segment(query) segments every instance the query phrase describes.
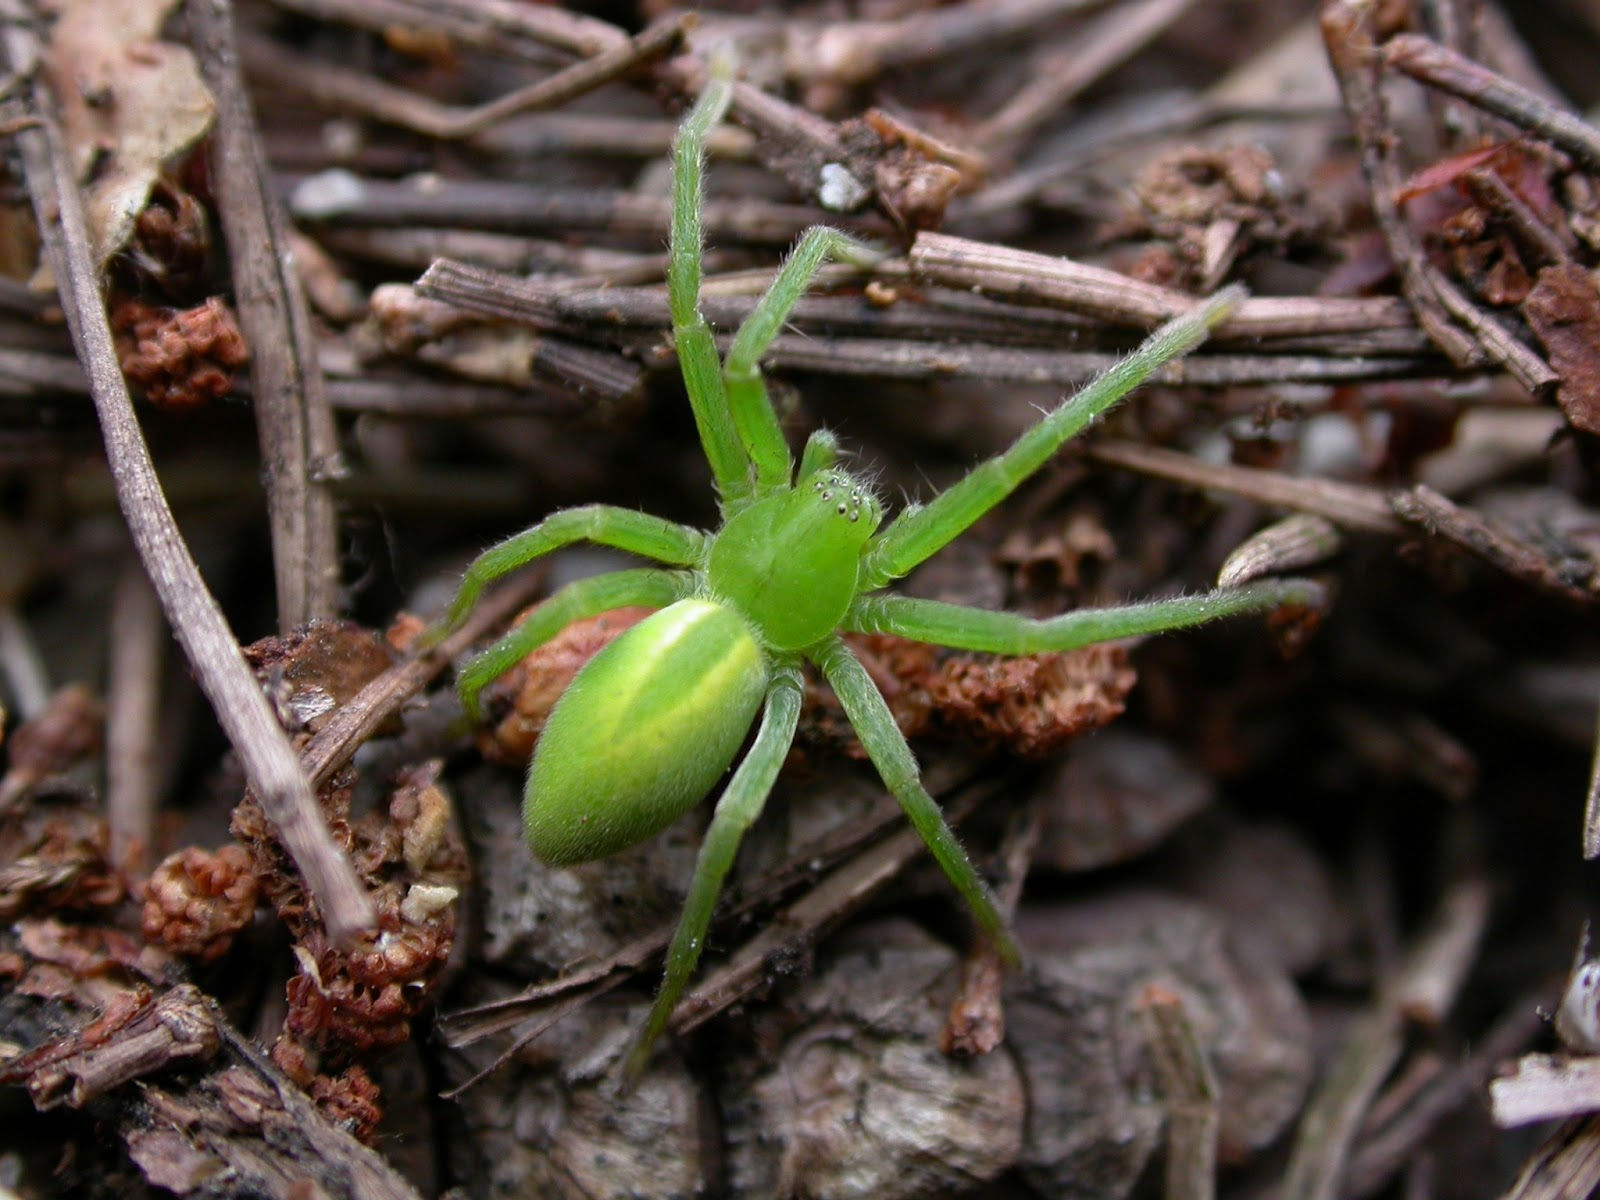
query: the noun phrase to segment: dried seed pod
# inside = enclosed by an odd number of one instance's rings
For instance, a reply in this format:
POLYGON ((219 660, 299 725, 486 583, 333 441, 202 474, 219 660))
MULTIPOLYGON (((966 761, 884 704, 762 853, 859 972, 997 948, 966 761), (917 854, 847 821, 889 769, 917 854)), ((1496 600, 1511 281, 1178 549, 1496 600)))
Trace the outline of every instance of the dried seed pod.
POLYGON ((146 937, 177 953, 210 962, 226 952, 236 934, 248 925, 255 910, 258 888, 249 851, 235 843, 212 852, 192 846, 173 853, 156 868, 145 887, 142 925, 146 937))
POLYGON ((145 399, 159 407, 175 410, 194 408, 232 393, 236 373, 249 360, 249 350, 234 315, 222 299, 213 296, 202 305, 181 311, 128 298, 118 302, 111 315, 121 366, 128 380, 140 388, 145 399))
POLYGON ((449 952, 448 938, 426 927, 385 928, 374 943, 349 956, 314 937, 308 937, 295 949, 301 970, 286 985, 285 1032, 308 1046, 333 1052, 335 1058, 390 1048, 404 1043, 410 1036, 410 1022, 426 1005, 434 978, 449 952))
POLYGON ((831 943, 822 968, 795 992, 754 1015, 758 1052, 742 1056, 729 1067, 722 1089, 731 1193, 750 1196, 917 1198, 964 1190, 997 1177, 1014 1163, 1022 1144, 1024 1101, 1021 1074, 1004 1049, 973 1059, 949 1059, 938 1050, 938 1034, 958 982, 957 954, 908 923, 884 920, 831 943))
POLYGON ((273 1049, 274 1060, 300 1084, 327 1101, 329 1115, 365 1135, 379 1114, 375 1090, 367 1079, 335 1075, 357 1057, 399 1046, 411 1038, 412 1022, 427 1008, 448 971, 455 943, 457 903, 467 877, 466 851, 456 831, 450 799, 437 780, 443 764, 431 759, 400 773, 387 805, 352 820, 349 809, 355 773, 347 767, 320 790, 318 797, 333 833, 367 883, 377 910, 377 933, 348 949, 332 946, 298 875, 290 868, 275 835, 254 799, 247 798, 234 811, 232 830, 250 849, 262 892, 297 939, 294 950, 298 973, 287 982, 284 1029, 273 1049))
POLYGON ((443 976, 455 942, 457 898, 466 878, 466 852, 455 832, 452 805, 437 780, 442 764, 433 759, 413 767, 397 780, 385 814, 371 813, 351 826, 352 859, 373 887, 379 934, 345 951, 331 946, 320 927, 307 928, 295 947, 300 972, 289 984, 285 1031, 310 1045, 343 1056, 398 1045, 410 1036, 410 1022, 426 1008, 443 976))
POLYGON ((274 701, 281 721, 290 732, 317 732, 336 709, 393 664, 395 656, 382 636, 354 622, 317 618, 281 636, 264 638, 244 648, 246 657, 274 701))
POLYGON ((126 895, 122 875, 110 864, 108 824, 88 799, 72 802, 35 804, 7 814, 0 824, 0 920, 12 920, 28 911, 43 912, 102 909, 118 905, 126 895))
POLYGON ((380 1091, 368 1072, 358 1065, 352 1065, 336 1076, 317 1076, 310 1083, 308 1090, 312 1099, 328 1119, 364 1143, 373 1144, 383 1114, 380 1091))
POLYGON ((1116 236, 1153 235, 1165 242, 1152 247, 1164 269, 1154 270, 1148 258, 1137 272, 1141 278, 1209 290, 1226 277, 1229 267, 1242 255, 1258 252, 1280 253, 1284 247, 1319 238, 1327 219, 1293 190, 1268 151, 1257 145, 1237 145, 1217 149, 1190 147, 1175 150, 1144 168, 1133 189, 1137 206, 1115 231, 1116 236))
POLYGON ((1080 735, 1103 726, 1119 715, 1137 678, 1123 646, 1099 644, 1072 651, 1011 658, 958 656, 945 661, 927 687, 938 721, 985 745, 1000 747, 1023 758, 1049 759, 1080 735))
POLYGON ((211 217, 199 199, 168 175, 156 180, 147 204, 134 219, 131 239, 123 249, 122 264, 130 268, 142 291, 150 288, 171 299, 193 299, 212 269, 211 217))
MULTIPOLYGON (((903 734, 912 739, 937 730, 1027 759, 1049 759, 1077 737, 1103 726, 1120 714, 1137 677, 1122 646, 1101 643, 1072 651, 1009 657, 943 652, 929 645, 886 634, 852 635, 846 640, 864 662, 903 734)), ((808 742, 837 745, 854 757, 865 757, 836 699, 824 687, 809 688, 804 737, 808 742)))
MULTIPOLYGON (((276 830, 253 795, 248 794, 235 808, 230 820, 230 833, 251 852, 261 895, 273 908, 294 937, 299 938, 320 929, 320 919, 297 870, 279 841, 276 830)), ((356 781, 355 772, 348 767, 337 772, 317 792, 318 803, 337 843, 348 853, 355 844, 349 815, 351 796, 356 781)))
POLYGON ((70 684, 55 692, 43 710, 17 727, 8 738, 8 765, 0 786, 0 812, 4 812, 35 785, 51 776, 63 773, 78 762, 99 750, 103 734, 104 711, 101 702, 86 685, 70 684))

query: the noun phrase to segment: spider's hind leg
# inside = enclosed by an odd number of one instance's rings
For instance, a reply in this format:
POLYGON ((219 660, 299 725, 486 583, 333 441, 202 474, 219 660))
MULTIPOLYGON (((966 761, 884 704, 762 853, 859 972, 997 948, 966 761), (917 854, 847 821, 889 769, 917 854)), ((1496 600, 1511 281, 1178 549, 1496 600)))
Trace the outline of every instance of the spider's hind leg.
POLYGON ((807 650, 807 656, 820 669, 837 696, 871 761, 945 874, 967 904, 984 933, 1007 960, 1016 963, 1020 956, 1004 916, 935 802, 922 785, 915 759, 888 707, 864 667, 847 646, 836 635, 807 650))
POLYGON ((629 1057, 626 1071, 636 1076, 646 1064, 653 1044, 665 1030, 700 957, 719 893, 747 828, 762 811, 795 735, 803 694, 803 682, 797 666, 777 667, 768 690, 765 712, 752 746, 724 790, 702 844, 680 920, 667 953, 664 978, 652 1008, 629 1057))

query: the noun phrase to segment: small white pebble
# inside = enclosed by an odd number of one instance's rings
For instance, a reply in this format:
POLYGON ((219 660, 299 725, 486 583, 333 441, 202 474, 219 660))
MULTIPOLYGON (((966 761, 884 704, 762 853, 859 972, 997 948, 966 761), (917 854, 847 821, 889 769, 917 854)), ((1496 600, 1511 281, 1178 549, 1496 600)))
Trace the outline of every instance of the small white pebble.
POLYGON ((840 163, 829 162, 820 167, 817 196, 818 202, 824 209, 835 212, 851 212, 861 207, 869 197, 869 189, 840 163))
POLYGON ((296 186, 290 198, 290 207, 296 217, 308 219, 326 218, 356 209, 362 204, 366 194, 366 188, 360 177, 342 168, 334 168, 308 176, 296 186))
POLYGON ((1298 472, 1306 475, 1339 478, 1360 478, 1367 469, 1367 444, 1380 444, 1387 433, 1388 415, 1381 413, 1370 414, 1361 431, 1342 413, 1324 413, 1307 419, 1302 425, 1298 472))
POLYGON ((324 150, 333 158, 343 160, 353 159, 364 147, 367 141, 363 125, 357 121, 337 118, 325 122, 321 130, 321 140, 324 150))

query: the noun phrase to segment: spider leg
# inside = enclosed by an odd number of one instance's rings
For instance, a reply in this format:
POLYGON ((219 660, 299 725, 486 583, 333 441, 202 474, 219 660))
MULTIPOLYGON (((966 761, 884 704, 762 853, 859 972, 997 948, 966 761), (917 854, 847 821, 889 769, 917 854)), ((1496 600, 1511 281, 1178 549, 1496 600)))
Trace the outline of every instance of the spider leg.
POLYGON ((538 646, 548 641, 569 624, 611 610, 632 605, 663 607, 685 596, 693 589, 689 573, 644 568, 607 573, 573 582, 553 593, 496 643, 466 664, 458 674, 457 688, 467 714, 475 723, 481 720, 480 692, 538 646))
POLYGON ((1035 619, 1016 614, 893 595, 859 597, 847 613, 842 626, 850 632, 885 632, 941 646, 1009 655, 1018 655, 1067 650, 1107 641, 1187 627, 1238 614, 1272 609, 1287 604, 1320 608, 1326 592, 1320 584, 1302 579, 1265 580, 1236 588, 1221 588, 1206 593, 1104 608, 1080 609, 1053 618, 1035 619))
POLYGON ((1162 326, 1129 355, 1067 399, 1019 437, 1011 447, 977 466, 964 478, 924 506, 906 509, 883 531, 864 562, 862 590, 872 591, 903 575, 954 539, 1043 465, 1063 445, 1169 361, 1193 350, 1237 305, 1245 294, 1241 287, 1229 287, 1182 316, 1162 326))
POLYGON ((700 850, 680 921, 667 952, 664 978, 649 1015, 628 1058, 626 1073, 636 1076, 646 1064, 652 1046, 664 1030, 698 962, 717 899, 744 834, 762 810, 794 738, 802 699, 802 679, 797 665, 779 666, 769 686, 764 714, 753 744, 720 797, 700 850))
POLYGON ((731 415, 744 447, 755 467, 758 494, 789 486, 794 464, 759 370, 759 360, 775 339, 794 307, 809 288, 818 270, 829 259, 868 268, 884 256, 838 231, 821 225, 806 229, 760 301, 738 329, 722 370, 731 415))
POLYGON ((586 505, 558 511, 530 528, 508 538, 486 550, 470 565, 446 614, 429 636, 434 637, 458 624, 470 612, 489 583, 556 549, 582 541, 608 546, 673 566, 693 566, 702 560, 709 539, 700 531, 640 512, 607 505, 586 505))
POLYGON ((983 931, 1007 959, 1015 962, 1020 955, 987 887, 943 817, 939 807, 923 787, 916 762, 889 709, 864 667, 836 634, 806 651, 807 656, 823 673, 845 711, 871 761, 956 890, 963 896, 983 931))
POLYGON ((705 139, 725 113, 732 95, 732 64, 726 56, 713 56, 699 99, 678 131, 673 144, 672 209, 667 280, 674 339, 684 382, 701 441, 724 507, 738 508, 751 496, 750 462, 731 414, 713 334, 699 307, 703 247, 702 186, 705 139))

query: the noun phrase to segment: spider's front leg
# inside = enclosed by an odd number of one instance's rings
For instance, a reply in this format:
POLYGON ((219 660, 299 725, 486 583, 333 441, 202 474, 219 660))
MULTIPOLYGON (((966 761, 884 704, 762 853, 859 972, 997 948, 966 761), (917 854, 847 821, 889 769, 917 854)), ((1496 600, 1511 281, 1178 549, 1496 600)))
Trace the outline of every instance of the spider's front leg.
POLYGON ((1050 459, 1070 439, 1127 396, 1165 364, 1196 349, 1247 295, 1242 286, 1229 286, 1154 332, 1133 352, 1071 396, 1025 432, 1008 449, 978 465, 969 474, 924 506, 907 508, 879 536, 863 564, 861 592, 873 591, 904 575, 962 533, 1050 459))
POLYGON ((829 226, 814 226, 805 231, 760 301, 737 330, 723 367, 725 389, 734 423, 755 467, 758 494, 790 486, 793 463, 761 374, 758 363, 778 335, 793 308, 806 293, 820 267, 831 260, 867 269, 882 259, 883 255, 829 226))
POLYGON ((725 113, 732 97, 732 61, 725 55, 715 55, 710 62, 707 79, 698 100, 678 130, 673 143, 672 200, 667 281, 674 342, 682 374, 699 435, 722 505, 737 508, 749 499, 752 487, 750 462, 730 413, 713 334, 699 307, 703 246, 703 177, 706 138, 725 113))
POLYGON ((705 140, 729 106, 732 88, 731 61, 714 58, 698 101, 680 128, 674 142, 673 205, 669 256, 668 289, 676 351, 702 443, 725 508, 732 513, 756 496, 790 486, 794 463, 759 372, 759 361, 824 262, 830 259, 867 267, 883 256, 832 228, 817 226, 805 231, 760 302, 738 329, 725 364, 719 361, 712 332, 699 308, 703 231, 701 219, 705 140))

